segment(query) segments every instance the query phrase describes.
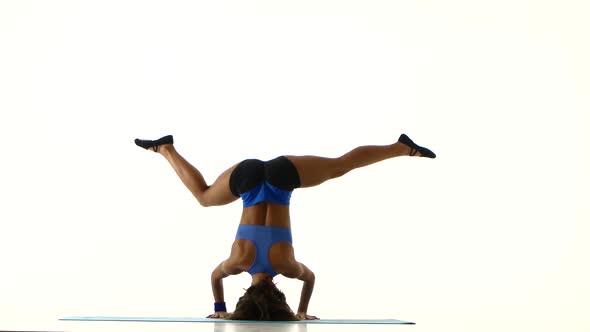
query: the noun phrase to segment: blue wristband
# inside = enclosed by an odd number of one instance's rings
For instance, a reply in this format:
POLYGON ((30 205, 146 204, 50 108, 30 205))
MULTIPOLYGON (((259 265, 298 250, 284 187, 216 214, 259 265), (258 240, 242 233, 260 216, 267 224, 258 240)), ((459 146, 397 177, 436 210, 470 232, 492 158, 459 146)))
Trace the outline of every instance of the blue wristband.
POLYGON ((226 303, 224 302, 218 302, 214 303, 214 308, 215 312, 227 312, 226 305, 226 303))

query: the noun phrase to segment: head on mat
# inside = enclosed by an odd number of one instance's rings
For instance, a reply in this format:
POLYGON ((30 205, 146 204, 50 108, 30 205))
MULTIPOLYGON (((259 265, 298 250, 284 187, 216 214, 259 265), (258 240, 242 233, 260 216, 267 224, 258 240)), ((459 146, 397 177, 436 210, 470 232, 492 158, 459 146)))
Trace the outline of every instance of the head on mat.
POLYGON ((265 278, 258 283, 249 287, 244 294, 237 302, 235 310, 225 319, 238 320, 258 320, 281 321, 294 321, 299 319, 290 308, 286 300, 284 293, 277 288, 271 278, 265 278))
POLYGON ((379 146, 363 146, 355 148, 338 158, 329 158, 314 156, 281 156, 268 161, 248 159, 234 165, 225 171, 210 185, 206 183, 202 174, 179 154, 173 143, 173 137, 169 135, 156 140, 135 140, 136 145, 160 154, 167 160, 185 185, 201 205, 206 207, 229 204, 241 198, 243 205, 241 218, 229 257, 221 262, 211 274, 211 284, 213 292, 215 313, 208 318, 225 318, 239 320, 305 320, 319 318, 306 314, 315 283, 315 274, 306 266, 295 259, 291 230, 291 223, 289 211, 291 196, 294 189, 312 187, 345 174, 354 169, 392 158, 402 156, 435 157, 433 152, 416 144, 405 135, 401 135, 396 143, 379 146), (252 277, 252 284, 238 302, 232 315, 228 312, 224 298, 222 278, 247 271, 252 277), (302 281, 301 300, 295 314, 286 302, 285 296, 272 281, 277 274, 302 281))

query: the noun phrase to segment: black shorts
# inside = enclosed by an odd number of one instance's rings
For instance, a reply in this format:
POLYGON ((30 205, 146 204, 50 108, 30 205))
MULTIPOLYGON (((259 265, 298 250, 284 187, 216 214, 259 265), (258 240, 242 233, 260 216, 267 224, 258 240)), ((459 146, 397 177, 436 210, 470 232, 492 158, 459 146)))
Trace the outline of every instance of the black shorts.
POLYGON ((237 197, 240 197, 240 194, 247 192, 265 181, 278 188, 287 191, 291 191, 301 186, 300 179, 297 170, 291 161, 286 156, 281 156, 268 161, 263 161, 256 159, 247 159, 238 164, 230 176, 229 184, 231 192, 237 197))

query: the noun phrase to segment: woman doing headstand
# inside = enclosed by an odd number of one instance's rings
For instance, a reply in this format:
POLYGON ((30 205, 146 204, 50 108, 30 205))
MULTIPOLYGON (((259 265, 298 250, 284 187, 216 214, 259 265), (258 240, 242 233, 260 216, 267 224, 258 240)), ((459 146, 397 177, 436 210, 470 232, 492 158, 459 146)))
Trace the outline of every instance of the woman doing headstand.
POLYGON ((399 156, 417 156, 435 158, 435 154, 428 149, 417 145, 403 133, 395 144, 380 146, 360 146, 337 158, 329 158, 313 156, 281 156, 268 161, 247 159, 225 170, 211 186, 206 183, 201 173, 178 153, 173 144, 173 137, 169 135, 156 140, 134 140, 138 146, 158 153, 165 157, 182 181, 203 207, 230 204, 241 197, 243 201, 243 209, 235 240, 229 257, 218 265, 211 274, 211 284, 213 292, 215 313, 208 318, 224 318, 244 320, 306 320, 319 318, 307 314, 309 303, 315 283, 315 275, 308 267, 295 259, 291 236, 289 206, 291 194, 294 189, 312 187, 341 176, 354 169, 399 156), (228 313, 225 305, 222 278, 246 271, 252 276, 252 284, 240 298, 233 313, 228 313), (303 281, 299 305, 296 315, 290 308, 283 294, 271 280, 278 274, 303 281))

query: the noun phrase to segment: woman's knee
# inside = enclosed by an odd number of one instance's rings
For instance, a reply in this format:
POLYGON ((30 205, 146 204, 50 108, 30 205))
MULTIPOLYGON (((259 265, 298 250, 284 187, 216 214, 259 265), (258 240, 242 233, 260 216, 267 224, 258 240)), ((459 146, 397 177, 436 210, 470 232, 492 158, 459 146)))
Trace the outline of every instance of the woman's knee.
POLYGON ((236 201, 239 197, 234 196, 229 189, 225 190, 221 190, 217 188, 210 187, 198 195, 195 195, 198 201, 201 206, 206 207, 225 205, 236 201))
POLYGON ((204 191, 197 193, 193 193, 194 196, 197 200, 199 204, 203 207, 208 207, 212 206, 212 202, 210 198, 208 196, 210 195, 207 195, 207 190, 204 190, 204 191))
POLYGON ((198 198, 197 196, 197 200, 202 207, 207 207, 214 206, 211 201, 205 198, 198 198))
POLYGON ((349 166, 349 162, 343 157, 338 157, 340 158, 335 158, 332 166, 331 173, 332 178, 337 178, 342 176, 346 174, 352 170, 353 169, 349 166))
POLYGON ((350 171, 350 169, 340 168, 339 168, 335 170, 334 171, 331 178, 334 179, 334 178, 338 178, 346 174, 350 171))

